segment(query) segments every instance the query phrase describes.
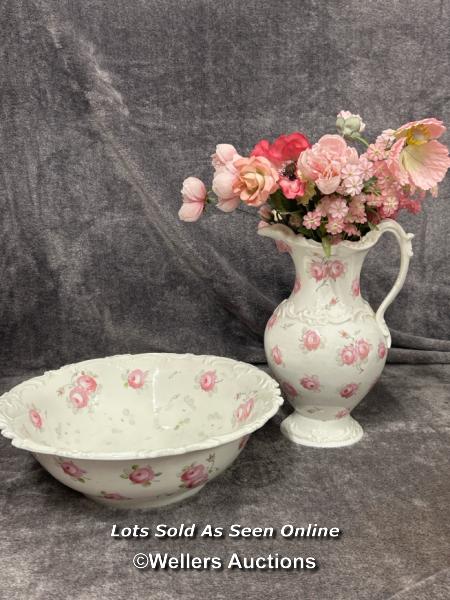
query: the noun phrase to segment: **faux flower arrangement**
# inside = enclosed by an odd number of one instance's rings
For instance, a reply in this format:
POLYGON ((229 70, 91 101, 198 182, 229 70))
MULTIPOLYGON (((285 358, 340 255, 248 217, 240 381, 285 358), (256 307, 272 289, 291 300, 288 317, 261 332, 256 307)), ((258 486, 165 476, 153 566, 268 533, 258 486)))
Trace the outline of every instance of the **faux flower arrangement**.
POLYGON ((284 223, 296 233, 322 243, 326 255, 330 254, 331 245, 344 240, 357 241, 385 218, 395 219, 403 208, 415 214, 421 210, 421 204, 428 191, 433 196, 437 196, 437 184, 443 180, 450 163, 448 148, 437 140, 446 129, 442 122, 433 117, 408 123, 397 129, 386 129, 370 144, 363 136, 365 125, 360 116, 341 110, 336 119, 337 134, 325 134, 313 146, 304 134, 298 132, 280 136, 272 143, 264 139, 256 144, 248 157, 242 157, 231 144, 219 144, 212 156, 212 164, 215 170, 211 192, 197 177, 189 177, 184 181, 182 190, 183 204, 179 212, 180 220, 197 221, 208 204, 214 204, 223 212, 232 212, 242 203, 259 208, 260 228, 273 223, 284 223), (346 141, 363 144, 364 152, 360 153, 346 141))

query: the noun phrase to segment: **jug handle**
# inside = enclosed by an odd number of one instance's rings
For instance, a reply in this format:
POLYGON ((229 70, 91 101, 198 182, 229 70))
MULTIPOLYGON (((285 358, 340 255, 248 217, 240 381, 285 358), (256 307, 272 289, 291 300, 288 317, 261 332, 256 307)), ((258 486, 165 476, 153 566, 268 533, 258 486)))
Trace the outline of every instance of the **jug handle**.
POLYGON ((410 233, 406 233, 402 227, 395 221, 391 219, 387 219, 378 224, 378 230, 381 235, 386 232, 392 233, 395 237, 400 247, 400 268, 397 277, 393 286, 379 307, 376 313, 375 318, 386 340, 388 348, 391 346, 391 336, 385 321, 384 316, 386 310, 394 300, 404 285, 409 266, 410 259, 413 255, 411 240, 415 236, 410 233))

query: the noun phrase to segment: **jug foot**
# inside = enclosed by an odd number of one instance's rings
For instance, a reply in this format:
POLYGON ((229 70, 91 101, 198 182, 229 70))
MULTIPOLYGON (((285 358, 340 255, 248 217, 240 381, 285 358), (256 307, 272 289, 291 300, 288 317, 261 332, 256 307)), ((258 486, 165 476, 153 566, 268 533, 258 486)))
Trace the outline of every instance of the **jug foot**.
POLYGON ((322 420, 309 418, 302 415, 295 411, 281 423, 281 431, 288 439, 295 443, 307 446, 323 448, 330 448, 341 447, 351 445, 359 441, 363 435, 363 429, 355 419, 348 414, 343 418, 331 420, 322 420))

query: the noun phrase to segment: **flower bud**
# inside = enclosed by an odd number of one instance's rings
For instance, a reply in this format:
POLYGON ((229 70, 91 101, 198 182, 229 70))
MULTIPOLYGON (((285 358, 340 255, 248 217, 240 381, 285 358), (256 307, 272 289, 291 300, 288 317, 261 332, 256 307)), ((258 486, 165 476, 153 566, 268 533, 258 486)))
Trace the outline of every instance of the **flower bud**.
POLYGON ((336 127, 339 133, 344 137, 352 138, 357 135, 364 131, 365 125, 360 116, 353 114, 348 111, 341 111, 337 116, 336 123, 336 127))

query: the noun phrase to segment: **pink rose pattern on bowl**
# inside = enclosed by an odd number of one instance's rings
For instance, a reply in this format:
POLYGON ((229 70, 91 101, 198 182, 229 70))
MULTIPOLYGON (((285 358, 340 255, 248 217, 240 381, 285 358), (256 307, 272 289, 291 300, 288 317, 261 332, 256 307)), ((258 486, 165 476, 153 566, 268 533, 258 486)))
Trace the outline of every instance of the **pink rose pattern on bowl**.
POLYGON ((0 403, 0 425, 3 435, 13 439, 16 445, 31 452, 48 472, 65 485, 100 503, 118 505, 123 508, 149 508, 166 505, 187 498, 230 465, 244 448, 248 436, 274 414, 282 401, 278 386, 272 378, 258 368, 226 358, 155 353, 134 356, 126 355, 88 361, 49 372, 18 385, 4 396, 4 402, 0 403), (150 372, 152 385, 148 385, 150 372))
POLYGON ((58 395, 63 396, 66 392, 68 395, 67 400, 68 404, 76 414, 79 410, 87 409, 91 413, 95 407, 97 396, 101 389, 97 382, 96 375, 86 371, 82 371, 79 373, 75 373, 72 377, 70 383, 58 389, 58 395))
POLYGON ((199 487, 205 484, 213 474, 217 471, 217 467, 215 465, 215 454, 211 453, 206 460, 206 464, 198 464, 194 463, 186 467, 184 467, 180 475, 181 482, 179 488, 186 488, 190 489, 199 487))
POLYGON ((234 414, 236 421, 241 423, 246 421, 252 413, 255 403, 255 399, 251 396, 247 401, 239 405, 234 414))
POLYGON ((211 371, 202 372, 198 377, 198 381, 201 389, 206 392, 212 393, 216 391, 216 387, 218 380, 216 371, 211 370, 211 371))
POLYGON ((36 408, 32 407, 29 411, 29 417, 32 424, 36 429, 41 430, 43 427, 43 419, 40 413, 36 408))
POLYGON ((125 387, 129 387, 135 390, 139 390, 144 388, 146 386, 148 374, 148 371, 144 371, 138 368, 127 372, 126 375, 125 387))
POLYGON ((64 473, 75 480, 81 483, 85 483, 88 478, 86 476, 86 471, 81 468, 71 460, 61 458, 57 462, 61 468, 64 473))
POLYGON ((132 484, 139 485, 146 487, 150 486, 154 480, 162 474, 160 473, 155 473, 151 466, 140 466, 136 464, 132 466, 130 471, 124 471, 124 473, 120 475, 121 478, 129 480, 132 484))

